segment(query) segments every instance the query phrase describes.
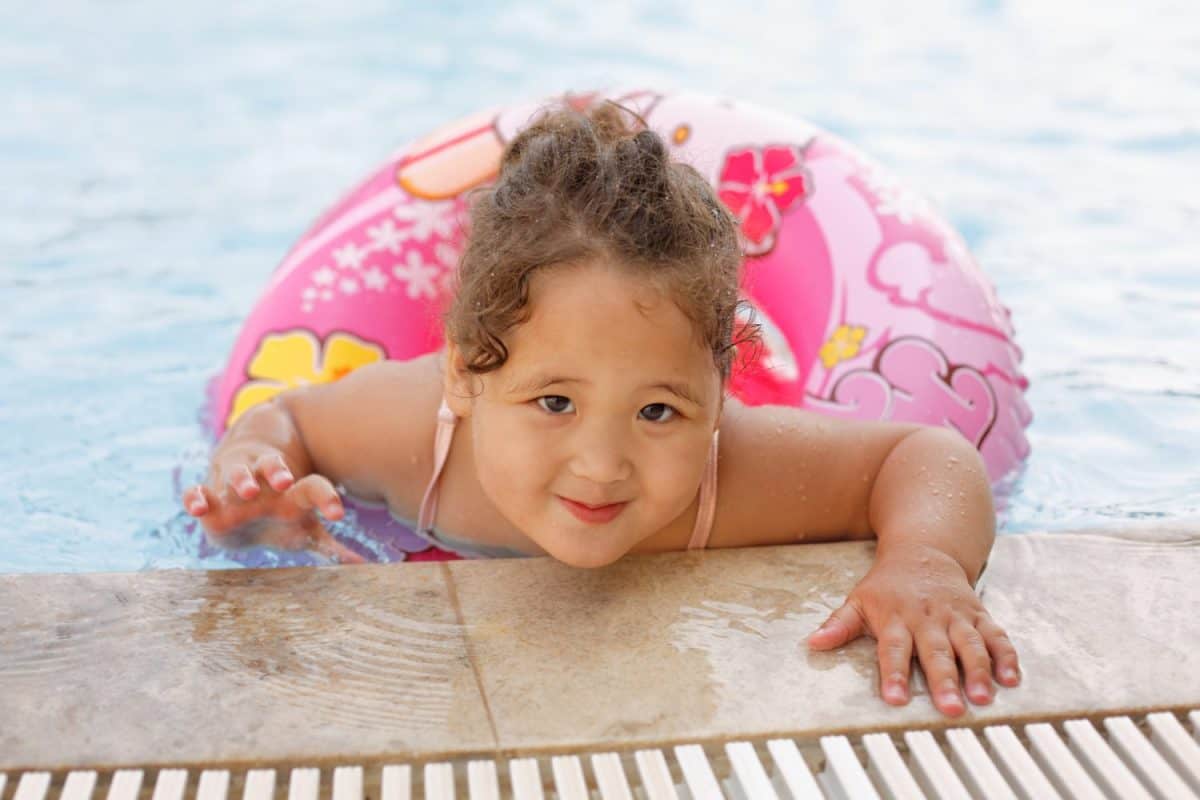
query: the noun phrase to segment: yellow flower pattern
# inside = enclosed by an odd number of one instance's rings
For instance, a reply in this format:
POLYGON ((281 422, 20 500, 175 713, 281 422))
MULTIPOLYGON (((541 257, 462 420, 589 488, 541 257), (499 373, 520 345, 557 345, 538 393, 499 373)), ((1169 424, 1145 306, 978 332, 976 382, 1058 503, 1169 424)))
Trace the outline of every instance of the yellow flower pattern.
POLYGON ((334 382, 361 366, 386 359, 382 348, 346 333, 333 333, 323 343, 307 330, 299 329, 280 334, 268 334, 261 341, 246 370, 251 380, 237 390, 225 425, 230 426, 248 409, 273 397, 286 389, 307 385, 334 382))
POLYGON ((821 348, 819 354, 825 369, 831 369, 839 363, 857 356, 867 332, 867 327, 853 326, 844 324, 839 326, 821 348))

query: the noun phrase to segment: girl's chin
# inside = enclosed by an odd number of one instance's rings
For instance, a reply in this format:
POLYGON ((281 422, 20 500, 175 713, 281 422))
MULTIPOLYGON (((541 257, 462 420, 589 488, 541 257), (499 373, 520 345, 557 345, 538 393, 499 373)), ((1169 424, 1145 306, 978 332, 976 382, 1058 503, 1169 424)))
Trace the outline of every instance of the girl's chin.
POLYGON ((621 546, 611 538, 601 535, 571 534, 565 535, 560 534, 551 541, 538 541, 537 544, 549 555, 562 563, 578 568, 598 568, 614 563, 627 553, 630 547, 621 546))

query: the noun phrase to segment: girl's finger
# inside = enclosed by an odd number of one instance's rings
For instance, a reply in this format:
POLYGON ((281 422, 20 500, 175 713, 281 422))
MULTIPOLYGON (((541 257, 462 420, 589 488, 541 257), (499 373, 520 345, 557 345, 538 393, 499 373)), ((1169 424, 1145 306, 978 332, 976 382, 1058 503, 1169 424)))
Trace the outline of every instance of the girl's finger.
POLYGON ((959 691, 959 681, 958 668, 951 642, 943 628, 935 624, 929 624, 916 631, 914 638, 919 658, 934 705, 943 713, 949 716, 957 716, 965 712, 965 704, 959 691))
POLYGON ((1020 670, 1017 652, 1003 629, 985 612, 975 624, 982 637, 993 662, 997 680, 1003 685, 1011 687, 1018 685, 1020 681, 1020 670))
POLYGON ((294 477, 280 453, 270 453, 259 457, 254 464, 254 472, 262 476, 275 491, 282 492, 294 484, 294 477))
POLYGON ((204 492, 204 487, 200 484, 187 489, 182 496, 182 503, 189 514, 198 517, 203 515, 209 511, 210 507, 204 492))
POLYGON ((894 705, 905 705, 909 700, 909 686, 913 645, 912 636, 902 620, 897 619, 885 627, 878 638, 877 650, 880 672, 880 693, 885 702, 894 705))
POLYGON ((227 479, 228 486, 232 489, 236 496, 246 500, 252 499, 258 495, 260 487, 248 466, 239 465, 230 469, 227 479))
POLYGON ((855 605, 848 601, 835 611, 830 616, 808 639, 809 646, 819 651, 839 647, 857 638, 866 632, 866 623, 861 613, 855 605))
POLYGON ((992 699, 991 659, 981 633, 964 619, 956 618, 950 623, 949 636, 962 666, 965 682, 966 694, 970 701, 978 705, 990 703, 992 699))
POLYGON ((328 519, 337 520, 344 516, 344 509, 337 491, 327 479, 317 474, 312 474, 303 478, 286 491, 286 497, 302 510, 318 512, 328 519))
POLYGON ((316 534, 316 540, 313 544, 312 549, 322 555, 340 564, 359 564, 366 563, 366 559, 340 542, 327 532, 323 530, 316 534))

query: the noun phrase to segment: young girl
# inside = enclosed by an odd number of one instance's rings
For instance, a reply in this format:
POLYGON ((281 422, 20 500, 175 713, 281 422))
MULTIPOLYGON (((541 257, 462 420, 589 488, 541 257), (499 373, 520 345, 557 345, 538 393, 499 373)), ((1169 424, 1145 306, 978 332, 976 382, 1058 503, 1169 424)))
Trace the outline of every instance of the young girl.
POLYGON ((407 362, 382 362, 360 368, 338 382, 292 390, 245 413, 217 446, 208 483, 188 490, 182 501, 216 543, 311 547, 346 563, 363 560, 331 536, 317 515, 335 521, 345 514, 338 491, 381 502, 437 545, 469 556, 548 555, 577 567, 600 567, 632 553, 877 537, 876 563, 845 601, 808 640, 813 649, 834 649, 866 633, 877 638, 882 697, 891 704, 906 704, 914 648, 938 709, 953 717, 965 711, 958 662, 972 703, 990 703, 993 677, 1008 687, 1019 682, 1017 652, 972 591, 994 539, 994 507, 981 458, 965 439, 948 429, 904 424, 843 422, 788 407, 744 407, 725 392, 738 344, 735 322, 741 254, 737 223, 698 171, 670 159, 663 140, 649 129, 630 130, 622 110, 608 103, 585 113, 562 108, 546 114, 509 143, 498 180, 474 199, 469 239, 459 267, 459 286, 446 318, 446 350, 407 362))

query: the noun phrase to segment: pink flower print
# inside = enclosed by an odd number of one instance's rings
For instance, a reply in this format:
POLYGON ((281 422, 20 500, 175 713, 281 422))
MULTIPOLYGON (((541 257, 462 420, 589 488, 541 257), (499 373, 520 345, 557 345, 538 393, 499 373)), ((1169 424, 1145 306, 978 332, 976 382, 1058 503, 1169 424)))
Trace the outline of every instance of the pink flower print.
POLYGON ((799 149, 793 146, 775 145, 762 148, 748 148, 727 154, 718 183, 718 195, 727 206, 742 222, 746 255, 762 255, 772 250, 780 226, 782 213, 811 193, 811 178, 800 164, 799 149))

